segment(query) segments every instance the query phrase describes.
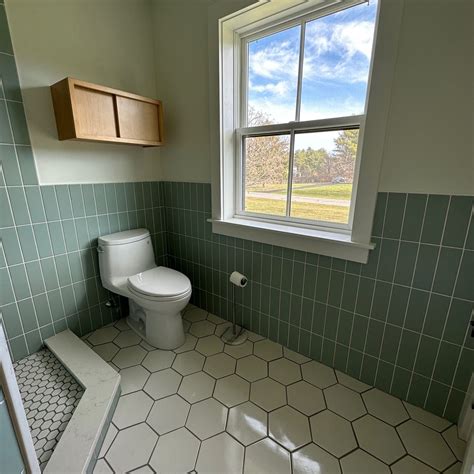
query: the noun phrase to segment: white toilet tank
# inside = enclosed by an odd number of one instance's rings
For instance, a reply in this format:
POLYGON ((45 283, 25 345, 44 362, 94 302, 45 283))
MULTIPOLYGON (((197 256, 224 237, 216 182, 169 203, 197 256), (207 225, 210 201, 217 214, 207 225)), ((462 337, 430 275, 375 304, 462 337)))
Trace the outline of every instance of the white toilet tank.
POLYGON ((155 267, 156 266, 153 248, 149 231, 146 229, 135 229, 98 237, 98 250, 101 281, 104 287, 116 293, 126 295, 126 285, 128 277, 155 267))

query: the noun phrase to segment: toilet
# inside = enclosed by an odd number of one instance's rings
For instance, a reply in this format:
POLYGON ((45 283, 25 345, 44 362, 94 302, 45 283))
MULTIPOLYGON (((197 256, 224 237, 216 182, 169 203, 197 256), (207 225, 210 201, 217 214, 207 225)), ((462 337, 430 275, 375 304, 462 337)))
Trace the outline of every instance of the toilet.
POLYGON ((99 237, 97 247, 102 285, 107 289, 129 299, 130 314, 127 318, 128 325, 151 345, 161 349, 173 349, 183 345, 185 338, 181 313, 189 301, 192 293, 191 283, 188 277, 178 271, 162 266, 156 266, 150 234, 147 229, 134 229, 99 237))

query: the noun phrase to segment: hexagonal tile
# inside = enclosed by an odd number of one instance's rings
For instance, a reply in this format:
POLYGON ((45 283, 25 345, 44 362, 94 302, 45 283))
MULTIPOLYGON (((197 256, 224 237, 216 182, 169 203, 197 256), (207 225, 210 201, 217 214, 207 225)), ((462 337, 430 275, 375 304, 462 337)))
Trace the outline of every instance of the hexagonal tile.
POLYGON ((208 356, 204 365, 203 370, 208 373, 212 376, 216 378, 221 378, 234 373, 236 364, 236 360, 230 356, 224 353, 220 353, 209 357, 208 356))
POLYGON ((185 335, 185 342, 179 347, 175 349, 174 348, 174 352, 178 354, 180 353, 189 351, 194 349, 197 343, 198 339, 194 336, 188 333, 186 334, 185 335))
POLYGON ((403 458, 392 465, 391 468, 393 474, 435 474, 438 472, 425 464, 412 457, 407 455, 403 458))
POLYGON ((336 376, 339 383, 359 393, 364 392, 368 390, 372 387, 342 372, 335 370, 336 376))
POLYGON ((112 326, 107 326, 109 327, 104 327, 93 332, 87 339, 92 345, 98 345, 110 342, 112 342, 119 333, 119 330, 112 326))
POLYGON ((212 395, 216 381, 213 378, 203 372, 198 372, 184 377, 178 392, 184 399, 191 403, 194 403, 209 397, 212 395))
POLYGON ((201 370, 204 364, 205 357, 201 354, 194 350, 186 352, 177 355, 172 366, 176 371, 183 375, 188 375, 197 372, 201 370))
POLYGON ((291 350, 286 347, 283 347, 283 353, 284 357, 298 364, 302 364, 311 361, 311 359, 301 354, 291 350))
POLYGON ((237 360, 236 373, 250 382, 253 382, 263 378, 267 377, 268 373, 267 363, 261 359, 252 355, 237 360))
POLYGON ((391 464, 406 454, 405 450, 394 428, 391 426, 369 415, 367 415, 353 422, 354 429, 360 447, 369 453, 378 458, 387 464, 391 464))
POLYGON ((413 405, 407 402, 403 401, 403 403, 411 418, 438 432, 442 432, 452 424, 451 422, 445 419, 435 415, 419 407, 413 405))
POLYGON ((145 421, 153 404, 153 400, 146 394, 142 391, 138 391, 124 396, 121 396, 118 402, 112 421, 120 430, 138 423, 145 421))
POLYGON ((291 473, 290 453, 271 439, 267 437, 260 441, 246 448, 246 453, 244 467, 244 474, 276 473, 280 474, 291 473))
POLYGON ((204 310, 200 308, 195 307, 188 310, 184 313, 183 318, 192 323, 200 321, 206 320, 208 315, 207 311, 204 310))
POLYGON ((269 376, 274 379, 285 385, 288 385, 292 383, 296 382, 301 379, 301 373, 299 365, 285 358, 280 359, 269 362, 269 376))
POLYGON ((104 457, 110 447, 111 444, 115 438, 118 432, 118 429, 111 423, 109 423, 109 426, 105 437, 100 450, 99 454, 99 458, 104 457))
POLYGON ((459 461, 463 461, 466 448, 466 442, 460 439, 458 435, 458 429, 455 424, 441 434, 459 461))
POLYGON ((221 339, 214 335, 210 335, 199 339, 196 346, 196 350, 202 354, 206 356, 210 356, 218 353, 223 351, 224 345, 221 339))
POLYGON ((115 365, 121 369, 141 364, 147 353, 142 347, 138 346, 132 346, 127 348, 121 349, 115 356, 112 361, 115 365))
POLYGON ((144 389, 153 399, 157 400, 176 393, 180 384, 182 377, 172 369, 164 369, 164 370, 151 374, 147 382, 144 387, 144 389))
POLYGON ((327 408, 326 407, 322 390, 304 381, 301 381, 287 387, 288 404, 308 416, 310 416, 327 408))
POLYGON ((373 474, 390 474, 390 469, 387 465, 360 449, 358 449, 341 459, 341 466, 344 474, 358 474, 362 473, 373 474))
POLYGON ((365 407, 359 394, 340 384, 337 384, 324 389, 325 397, 328 408, 333 411, 342 416, 350 421, 352 421, 360 417, 366 413, 365 407))
POLYGON ((303 474, 318 473, 337 474, 341 473, 338 460, 333 456, 322 449, 313 443, 312 443, 292 453, 293 474, 303 474))
POLYGON ((109 473, 113 474, 113 472, 104 459, 98 459, 95 465, 93 470, 93 474, 105 474, 109 473))
POLYGON ((196 465, 196 472, 203 473, 241 473, 244 454, 244 448, 230 436, 226 433, 222 433, 202 442, 196 465))
POLYGON ((119 351, 119 347, 118 347, 113 343, 106 343, 104 344, 99 345, 95 346, 92 346, 92 348, 104 361, 109 362, 110 362, 117 353, 119 351))
POLYGON ((436 469, 440 471, 444 470, 456 461, 456 459, 440 434, 421 424, 411 419, 396 428, 402 440, 405 447, 409 454, 436 469))
POLYGON ((318 387, 323 389, 336 383, 337 381, 335 374, 333 369, 318 362, 315 361, 311 361, 302 365, 301 364, 302 375, 304 380, 318 387))
POLYGON ((189 332, 193 335, 199 338, 213 334, 217 326, 209 321, 205 320, 204 321, 200 321, 192 323, 191 328, 190 326, 189 332))
POLYGON ((308 418, 287 405, 274 411, 269 414, 269 436, 278 442, 291 452, 297 449, 311 441, 311 435, 309 425, 308 418))
POLYGON ((228 322, 228 321, 222 318, 211 313, 208 313, 207 318, 208 320, 217 325, 228 322))
POLYGON ((120 331, 125 331, 130 329, 130 327, 127 322, 126 318, 123 318, 118 320, 113 323, 113 326, 117 328, 120 331))
POLYGON ((325 410, 309 418, 314 442, 327 451, 337 457, 341 457, 357 447, 357 444, 350 423, 343 418, 327 410, 325 410))
POLYGON ((187 418, 190 407, 190 405, 177 394, 161 399, 154 403, 153 407, 150 412, 146 421, 159 435, 164 434, 176 429, 184 426, 187 418))
POLYGON ((147 463, 158 438, 151 428, 144 423, 142 423, 119 432, 112 444, 106 456, 107 461, 116 472, 128 472, 147 463))
POLYGON ((122 396, 132 392, 143 389, 144 386, 150 374, 145 368, 140 365, 127 368, 120 371, 121 380, 120 382, 122 396))
POLYGON ((226 322, 221 324, 216 325, 216 330, 215 328, 214 334, 219 337, 221 337, 227 329, 228 327, 232 326, 232 323, 230 322, 226 322))
POLYGON ((242 443, 246 446, 267 436, 267 413, 255 405, 251 402, 247 402, 229 409, 229 412, 226 430, 242 443))
POLYGON ((270 378, 266 378, 252 383, 251 386, 250 400, 262 408, 267 411, 271 411, 286 404, 286 395, 284 386, 270 378))
POLYGON ((128 331, 123 331, 114 339, 114 343, 121 348, 123 348, 139 344, 141 342, 142 338, 136 334, 133 330, 126 330, 128 331))
POLYGON ((197 456, 199 450, 200 442, 194 435, 185 428, 182 428, 160 437, 152 456, 150 460, 150 464, 155 471, 166 473, 180 473, 191 472, 194 468, 197 456))
POLYGON ((150 351, 143 360, 142 365, 146 368, 151 372, 155 372, 163 369, 171 367, 173 361, 176 356, 172 351, 167 351, 156 349, 157 350, 150 351))
POLYGON ((232 374, 232 375, 219 379, 216 383, 215 390, 213 396, 215 398, 228 407, 232 407, 241 403, 249 399, 250 383, 238 376, 239 375, 232 374))
POLYGON ((267 339, 265 339, 254 343, 254 354, 262 359, 267 361, 271 361, 279 358, 283 356, 283 351, 281 345, 267 339))
POLYGON ((226 407, 216 400, 212 398, 207 399, 192 405, 186 425, 187 428, 199 438, 203 440, 223 431, 225 427, 228 411, 226 407))
POLYGON ((400 400, 380 390, 374 388, 369 391, 362 394, 368 412, 380 419, 394 426, 399 424, 409 418, 408 414, 400 400))
POLYGON ((247 340, 243 343, 238 345, 233 345, 225 344, 224 352, 228 354, 237 359, 251 355, 253 351, 253 343, 247 340))

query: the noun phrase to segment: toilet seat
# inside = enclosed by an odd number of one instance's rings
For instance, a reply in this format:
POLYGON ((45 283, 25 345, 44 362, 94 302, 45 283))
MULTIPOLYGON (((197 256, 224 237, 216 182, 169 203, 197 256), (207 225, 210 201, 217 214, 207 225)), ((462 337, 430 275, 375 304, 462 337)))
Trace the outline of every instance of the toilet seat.
POLYGON ((135 295, 149 300, 162 301, 172 301, 180 299, 189 295, 191 291, 191 283, 188 277, 177 271, 166 267, 160 266, 145 271, 132 276, 128 278, 128 289, 135 295))

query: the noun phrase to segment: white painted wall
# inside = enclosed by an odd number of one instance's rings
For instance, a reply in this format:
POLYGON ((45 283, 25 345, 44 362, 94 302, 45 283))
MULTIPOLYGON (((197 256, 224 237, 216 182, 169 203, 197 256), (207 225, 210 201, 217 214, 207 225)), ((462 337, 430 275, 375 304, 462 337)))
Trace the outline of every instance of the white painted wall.
MULTIPOLYGON (((449 194, 474 194, 474 186, 472 91, 473 77, 472 0, 456 0, 449 2, 442 0, 397 0, 405 3, 398 56, 383 158, 379 189, 383 191, 449 194)), ((154 0, 155 53, 157 60, 157 90, 168 106, 167 145, 161 152, 163 176, 166 180, 210 182, 211 170, 208 135, 208 48, 212 46, 205 36, 207 18, 204 10, 208 0, 154 0)), ((213 5, 225 2, 239 4, 238 0, 215 0, 213 5)), ((215 117, 209 126, 218 127, 215 117)))
POLYGON ((140 181, 161 179, 159 149, 134 146, 65 141, 58 142, 49 86, 67 76, 101 84, 152 97, 157 97, 154 61, 154 48, 150 0, 6 0, 6 7, 34 153, 41 183, 54 183, 140 181))

